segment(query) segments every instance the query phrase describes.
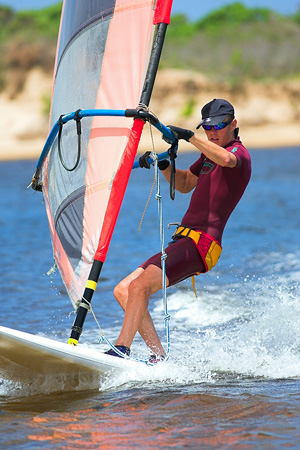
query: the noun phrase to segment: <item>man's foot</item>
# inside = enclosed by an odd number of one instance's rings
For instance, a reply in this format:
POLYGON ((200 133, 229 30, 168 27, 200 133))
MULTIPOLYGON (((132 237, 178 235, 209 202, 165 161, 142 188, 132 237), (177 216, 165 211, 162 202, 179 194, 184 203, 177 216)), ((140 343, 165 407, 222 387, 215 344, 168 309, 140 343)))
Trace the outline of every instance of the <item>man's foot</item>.
POLYGON ((148 361, 151 364, 158 364, 156 363, 161 362, 165 360, 165 356, 163 355, 159 355, 151 354, 148 361))
POLYGON ((112 349, 109 350, 104 353, 106 354, 117 357, 121 357, 130 356, 130 348, 129 348, 126 346, 119 345, 115 345, 115 347, 125 356, 122 356, 117 353, 112 349))

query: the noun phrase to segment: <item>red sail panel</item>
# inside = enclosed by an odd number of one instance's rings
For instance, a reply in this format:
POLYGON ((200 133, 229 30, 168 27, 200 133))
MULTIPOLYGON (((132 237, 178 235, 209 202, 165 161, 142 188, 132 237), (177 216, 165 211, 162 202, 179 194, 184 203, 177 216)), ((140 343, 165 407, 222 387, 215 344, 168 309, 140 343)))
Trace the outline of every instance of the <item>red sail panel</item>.
POLYGON ((130 175, 134 159, 136 154, 144 123, 143 121, 136 119, 134 123, 129 141, 125 150, 122 156, 122 159, 120 163, 120 167, 115 177, 110 197, 110 200, 106 212, 98 247, 95 255, 95 259, 104 262, 117 218, 123 199, 130 175))

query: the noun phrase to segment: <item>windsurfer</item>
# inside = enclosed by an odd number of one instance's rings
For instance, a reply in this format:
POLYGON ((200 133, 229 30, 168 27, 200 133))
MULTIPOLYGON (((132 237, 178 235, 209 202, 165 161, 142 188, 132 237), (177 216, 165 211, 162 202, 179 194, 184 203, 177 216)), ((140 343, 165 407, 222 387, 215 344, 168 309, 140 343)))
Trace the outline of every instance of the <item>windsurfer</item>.
MULTIPOLYGON (((222 99, 214 99, 201 109, 202 119, 197 128, 202 126, 208 139, 201 138, 192 131, 169 125, 177 140, 184 139, 201 152, 200 158, 186 170, 176 169, 175 188, 183 194, 194 190, 187 211, 173 236, 173 241, 166 249, 166 286, 171 286, 189 277, 208 271, 216 264, 221 253, 221 243, 223 231, 227 221, 243 194, 251 176, 251 162, 249 154, 238 137, 238 129, 233 106, 227 101, 222 99)), ((165 353, 148 310, 150 296, 162 288, 161 253, 157 253, 117 285, 114 291, 115 297, 125 312, 122 329, 115 345, 121 352, 129 355, 131 345, 137 331, 138 331, 153 354, 150 359, 154 362, 164 358, 165 353)), ((159 168, 170 183, 171 170, 169 162, 166 160, 159 162, 159 168)), ((150 168, 148 161, 149 151, 138 160, 141 167, 150 168)), ((119 356, 112 350, 108 350, 109 354, 119 356)))

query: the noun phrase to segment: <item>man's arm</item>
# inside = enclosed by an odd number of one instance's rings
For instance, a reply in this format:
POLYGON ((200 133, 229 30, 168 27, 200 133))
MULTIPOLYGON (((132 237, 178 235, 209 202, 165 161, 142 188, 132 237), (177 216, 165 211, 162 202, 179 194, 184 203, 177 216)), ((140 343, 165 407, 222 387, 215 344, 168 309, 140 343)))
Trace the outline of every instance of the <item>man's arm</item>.
POLYGON ((237 160, 236 156, 232 153, 214 143, 200 137, 194 134, 188 141, 192 144, 203 153, 211 160, 220 166, 225 167, 234 168, 237 164, 237 160))
MULTIPOLYGON (((176 167, 175 178, 175 189, 182 193, 187 193, 194 189, 197 183, 198 177, 193 174, 189 169, 187 171, 178 169, 176 167)), ((171 170, 171 165, 169 165, 166 169, 161 171, 167 180, 169 182, 170 182, 171 170)))
POLYGON ((186 129, 169 125, 168 128, 173 132, 174 136, 178 139, 183 139, 192 144, 206 156, 211 160, 220 166, 225 167, 234 168, 237 164, 237 158, 233 153, 229 152, 224 148, 197 135, 195 135, 193 131, 186 129))

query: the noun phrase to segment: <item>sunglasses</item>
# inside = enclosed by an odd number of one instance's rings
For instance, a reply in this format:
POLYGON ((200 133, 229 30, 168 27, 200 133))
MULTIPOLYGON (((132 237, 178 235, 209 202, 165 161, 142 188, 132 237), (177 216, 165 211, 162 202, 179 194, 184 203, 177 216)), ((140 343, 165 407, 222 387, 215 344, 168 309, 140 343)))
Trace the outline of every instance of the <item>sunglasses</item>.
POLYGON ((221 130, 228 126, 233 120, 233 119, 231 120, 226 122, 222 122, 216 125, 202 125, 202 126, 205 131, 209 131, 213 129, 216 130, 221 130))

